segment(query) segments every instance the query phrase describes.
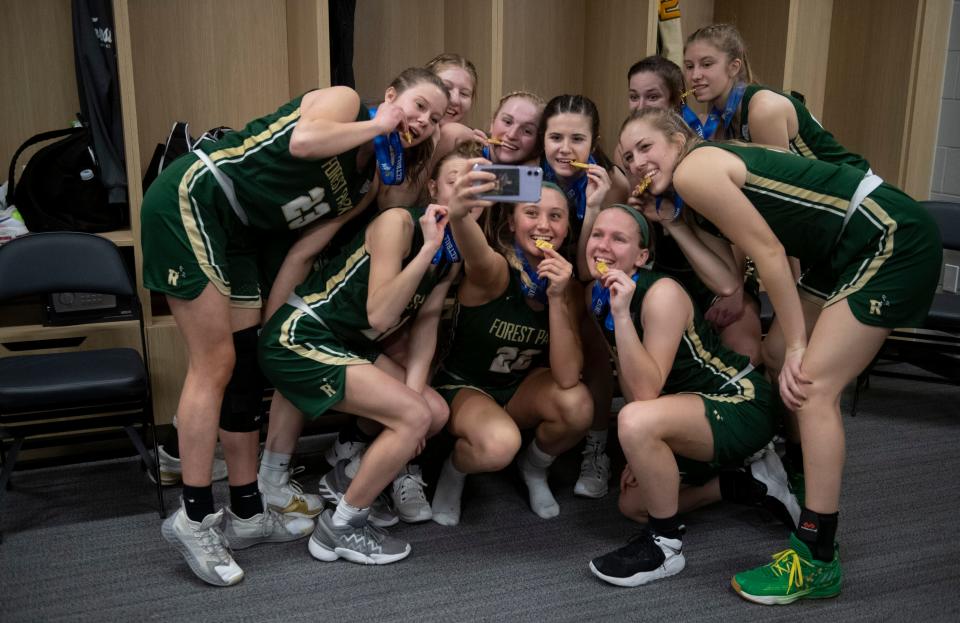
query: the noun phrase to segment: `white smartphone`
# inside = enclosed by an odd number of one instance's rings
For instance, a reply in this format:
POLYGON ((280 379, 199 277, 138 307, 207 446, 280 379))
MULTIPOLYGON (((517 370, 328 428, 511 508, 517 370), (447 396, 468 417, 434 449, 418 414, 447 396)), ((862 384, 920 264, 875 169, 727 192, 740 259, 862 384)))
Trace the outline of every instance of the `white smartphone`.
POLYGON ((497 176, 497 187, 492 191, 479 197, 480 199, 493 201, 517 203, 534 203, 540 200, 543 172, 540 167, 491 164, 493 165, 475 165, 474 169, 490 172, 497 176))

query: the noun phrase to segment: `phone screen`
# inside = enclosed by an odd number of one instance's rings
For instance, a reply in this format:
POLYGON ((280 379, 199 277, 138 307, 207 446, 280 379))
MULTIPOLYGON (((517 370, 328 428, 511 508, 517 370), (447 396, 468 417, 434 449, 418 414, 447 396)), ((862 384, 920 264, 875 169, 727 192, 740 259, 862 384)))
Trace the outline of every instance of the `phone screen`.
POLYGON ((519 194, 520 186, 520 171, 516 168, 510 168, 508 169, 500 169, 492 171, 496 176, 495 188, 488 193, 489 195, 504 196, 513 196, 519 194))
POLYGON ((495 176, 495 187, 482 197, 496 201, 515 202, 538 201, 540 194, 540 184, 542 177, 542 170, 538 167, 507 165, 478 165, 478 169, 491 173, 495 176))

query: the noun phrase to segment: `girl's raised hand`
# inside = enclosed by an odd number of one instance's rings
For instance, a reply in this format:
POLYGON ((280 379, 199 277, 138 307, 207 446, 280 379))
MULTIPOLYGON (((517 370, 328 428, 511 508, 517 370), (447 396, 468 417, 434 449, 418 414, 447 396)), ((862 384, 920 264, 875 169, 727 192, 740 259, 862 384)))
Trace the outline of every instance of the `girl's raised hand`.
POLYGON ((423 236, 424 244, 423 246, 434 251, 438 250, 442 242, 445 228, 449 220, 448 207, 436 204, 430 204, 426 209, 424 214, 420 217, 419 222, 423 236))
POLYGON ((493 191, 496 185, 496 176, 488 171, 476 170, 472 167, 479 165, 486 165, 491 164, 486 159, 480 158, 468 160, 468 168, 466 173, 459 175, 454 185, 454 193, 449 203, 449 216, 453 219, 461 219, 468 215, 473 208, 485 208, 491 206, 494 202, 479 199, 478 196, 493 191))
POLYGON ((379 105, 374 121, 380 130, 380 134, 384 135, 396 131, 403 133, 406 129, 405 116, 403 110, 397 105, 388 102, 384 102, 379 105))
POLYGON ((544 248, 542 250, 544 257, 539 264, 537 268, 538 277, 548 279, 548 286, 546 291, 548 298, 557 297, 562 297, 571 278, 573 273, 573 265, 568 261, 554 249, 544 248))
POLYGON ((608 172, 602 166, 594 164, 589 167, 586 172, 588 179, 586 193, 586 203, 588 208, 599 210, 602 206, 605 198, 612 185, 608 172))
POLYGON ((629 314, 629 308, 636 286, 633 280, 624 272, 618 269, 611 269, 601 277, 601 284, 610 291, 610 304, 611 312, 615 317, 624 314, 629 314))
POLYGON ((807 397, 804 386, 812 383, 802 371, 801 366, 805 352, 805 348, 795 348, 786 352, 778 380, 782 400, 788 408, 795 411, 802 407, 807 397))

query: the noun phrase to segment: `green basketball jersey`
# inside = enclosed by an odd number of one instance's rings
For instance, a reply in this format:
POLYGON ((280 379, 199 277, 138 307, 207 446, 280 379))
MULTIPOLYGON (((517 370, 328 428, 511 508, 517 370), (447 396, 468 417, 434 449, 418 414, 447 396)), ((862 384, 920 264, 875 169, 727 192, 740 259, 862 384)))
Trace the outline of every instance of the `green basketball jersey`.
MULTIPOLYGON (((247 215, 251 227, 268 230, 298 229, 318 219, 332 218, 354 208, 371 186, 375 169, 373 157, 362 170, 357 167, 357 147, 334 157, 312 160, 296 158, 289 153, 290 136, 300 116, 300 105, 302 97, 298 97, 271 114, 249 122, 242 130, 226 134, 220 141, 200 147, 224 174, 232 181, 239 205, 247 215)), ((365 121, 370 118, 367 108, 361 105, 355 121, 365 121)), ((216 183, 210 176, 209 183, 216 183)))
MULTIPOLYGON (((787 255, 797 257, 804 268, 827 256, 838 240, 850 200, 864 176, 864 172, 851 166, 812 159, 798 158, 790 153, 757 145, 718 143, 707 143, 696 146, 700 148, 707 146, 722 149, 737 155, 747 167, 746 181, 742 190, 770 227, 786 250, 787 255)), ((867 218, 859 212, 849 222, 846 233, 854 233, 865 226, 872 236, 875 228, 866 222, 867 218)))
MULTIPOLYGON (((333 333, 348 343, 379 341, 397 330, 418 311, 431 291, 449 270, 449 264, 444 263, 431 267, 421 280, 414 295, 407 305, 398 323, 385 332, 376 331, 368 324, 367 305, 370 263, 370 254, 365 242, 365 232, 361 231, 335 256, 314 269, 295 291, 333 333)), ((416 256, 423 244, 422 232, 417 221, 423 215, 425 207, 408 209, 414 225, 410 251, 403 260, 404 267, 416 256)))
POLYGON ((821 125, 798 99, 765 86, 753 84, 746 87, 740 108, 740 121, 739 128, 733 128, 737 135, 732 137, 750 142, 749 123, 749 102, 755 94, 765 90, 774 92, 784 96, 790 101, 796 112, 798 120, 798 135, 790 141, 790 150, 805 158, 811 158, 839 164, 846 164, 866 172, 869 168, 869 164, 863 156, 849 151, 836 140, 834 136, 821 125))
MULTIPOLYGON (((667 377, 662 393, 669 394, 684 392, 693 392, 718 396, 752 396, 754 392, 753 382, 746 377, 732 381, 736 376, 749 365, 749 358, 734 352, 723 346, 719 337, 694 305, 692 319, 684 330, 672 367, 667 377)), ((645 295, 658 280, 669 277, 655 272, 640 269, 636 289, 630 303, 631 318, 639 336, 643 340, 643 330, 641 322, 641 308, 645 295)), ((615 353, 616 349, 615 332, 607 329, 602 319, 599 319, 606 340, 615 353)))
POLYGON ((520 289, 520 279, 518 270, 510 268, 510 281, 505 291, 499 297, 482 305, 469 307, 458 302, 454 310, 449 347, 441 365, 440 376, 456 379, 465 383, 483 388, 500 389, 519 384, 531 369, 549 366, 549 321, 547 308, 537 311, 530 307, 520 289))

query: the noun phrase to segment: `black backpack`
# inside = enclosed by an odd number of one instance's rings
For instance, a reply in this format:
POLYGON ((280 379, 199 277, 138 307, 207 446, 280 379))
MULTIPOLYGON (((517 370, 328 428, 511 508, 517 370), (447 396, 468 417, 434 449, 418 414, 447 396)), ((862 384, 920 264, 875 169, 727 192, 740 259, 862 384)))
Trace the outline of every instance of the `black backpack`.
POLYGON ((10 202, 17 207, 28 229, 33 232, 58 231, 104 232, 129 227, 129 212, 126 204, 109 204, 106 190, 102 184, 99 168, 92 148, 89 130, 83 126, 37 134, 26 141, 16 151, 10 164, 8 177, 10 202), (56 138, 62 139, 44 146, 30 158, 19 180, 15 180, 17 158, 29 146, 56 138))
POLYGON ((185 122, 179 121, 174 123, 165 142, 157 144, 151 159, 144 172, 143 185, 144 194, 160 173, 175 160, 181 156, 190 152, 206 142, 215 142, 233 130, 225 126, 220 126, 203 133, 199 138, 195 139, 190 135, 189 124, 185 122))

